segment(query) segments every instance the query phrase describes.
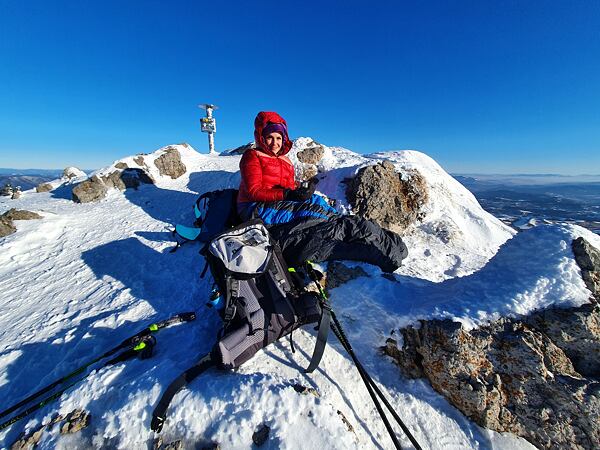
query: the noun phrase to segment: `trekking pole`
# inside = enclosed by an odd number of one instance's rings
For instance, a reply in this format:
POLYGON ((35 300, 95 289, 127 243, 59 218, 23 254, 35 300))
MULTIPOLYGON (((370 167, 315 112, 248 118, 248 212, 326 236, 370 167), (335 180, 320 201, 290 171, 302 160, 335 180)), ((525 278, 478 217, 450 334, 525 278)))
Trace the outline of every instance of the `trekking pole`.
POLYGON ((372 399, 396 448, 401 448, 396 436, 375 394, 379 396, 400 426, 415 448, 417 450, 423 450, 399 416, 372 379, 364 367, 357 358, 351 345, 345 334, 335 313, 331 308, 327 301, 327 297, 318 281, 318 277, 310 261, 307 261, 306 267, 309 275, 316 285, 322 300, 330 311, 331 317, 333 319, 332 330, 344 348, 351 357, 372 399))
POLYGON ((342 345, 352 358, 361 376, 364 375, 363 380, 366 378, 366 380, 383 402, 403 431, 412 443, 416 450, 422 450, 421 447, 392 406, 363 366, 357 358, 351 346, 339 324, 334 314, 332 314, 334 322, 332 330, 342 345))
POLYGON ((8 408, 0 413, 1 418, 13 412, 29 403, 44 394, 50 391, 55 387, 66 382, 79 374, 83 373, 86 369, 95 364, 103 359, 116 353, 120 350, 127 347, 134 347, 142 342, 143 338, 163 328, 179 323, 195 320, 196 317, 194 312, 184 312, 173 316, 168 319, 152 324, 141 331, 123 341, 118 345, 86 363, 73 371, 27 397, 16 404, 8 408))
MULTIPOLYGON (((156 343, 156 338, 150 334, 142 337, 140 342, 132 348, 127 349, 102 365, 99 369, 121 362, 124 362, 139 355, 143 359, 150 357, 152 350, 156 343)), ((0 430, 4 429, 24 418, 62 396, 65 392, 87 377, 88 374, 81 378, 74 380, 66 386, 34 404, 19 414, 8 420, 0 424, 0 430)))

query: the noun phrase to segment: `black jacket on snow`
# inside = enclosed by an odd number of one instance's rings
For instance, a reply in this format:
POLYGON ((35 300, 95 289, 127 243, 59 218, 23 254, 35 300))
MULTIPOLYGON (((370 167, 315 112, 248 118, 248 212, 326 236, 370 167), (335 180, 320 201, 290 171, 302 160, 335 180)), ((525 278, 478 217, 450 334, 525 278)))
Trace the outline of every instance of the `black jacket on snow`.
POLYGON ((355 216, 339 215, 326 220, 318 219, 305 219, 271 227, 269 231, 281 247, 286 262, 291 266, 298 266, 307 260, 318 262, 332 260, 352 260, 364 262, 379 266, 383 272, 392 272, 401 266, 402 261, 408 254, 407 248, 399 235, 391 231, 382 228, 374 222, 355 216))

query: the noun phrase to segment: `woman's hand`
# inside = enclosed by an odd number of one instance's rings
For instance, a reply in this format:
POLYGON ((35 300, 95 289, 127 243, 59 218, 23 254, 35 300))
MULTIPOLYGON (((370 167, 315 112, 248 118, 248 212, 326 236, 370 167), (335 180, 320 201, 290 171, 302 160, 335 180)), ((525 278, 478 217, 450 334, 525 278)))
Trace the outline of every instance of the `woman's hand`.
POLYGON ((309 180, 301 182, 299 187, 294 190, 287 189, 284 194, 284 200, 298 201, 303 202, 309 199, 314 193, 318 180, 315 176, 309 180))

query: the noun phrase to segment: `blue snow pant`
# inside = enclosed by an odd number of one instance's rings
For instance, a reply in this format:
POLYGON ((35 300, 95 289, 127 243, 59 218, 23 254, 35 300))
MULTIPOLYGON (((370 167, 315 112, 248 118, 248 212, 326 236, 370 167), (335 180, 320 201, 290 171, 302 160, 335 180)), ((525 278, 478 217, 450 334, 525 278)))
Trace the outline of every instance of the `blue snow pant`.
POLYGON ((286 200, 271 202, 250 202, 238 203, 238 213, 243 222, 252 218, 258 218, 262 219, 266 226, 271 225, 287 223, 302 218, 316 218, 327 219, 340 214, 324 200, 325 199, 317 194, 313 194, 310 199, 302 202, 286 200))

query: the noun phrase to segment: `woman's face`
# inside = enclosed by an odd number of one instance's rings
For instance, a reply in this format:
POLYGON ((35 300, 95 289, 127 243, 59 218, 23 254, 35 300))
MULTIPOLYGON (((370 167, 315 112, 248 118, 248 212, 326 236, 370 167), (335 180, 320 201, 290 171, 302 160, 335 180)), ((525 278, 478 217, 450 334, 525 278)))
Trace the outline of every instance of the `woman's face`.
POLYGON ((282 147, 283 141, 283 139, 280 133, 274 132, 265 137, 265 141, 268 149, 274 153, 274 154, 278 154, 282 147))

